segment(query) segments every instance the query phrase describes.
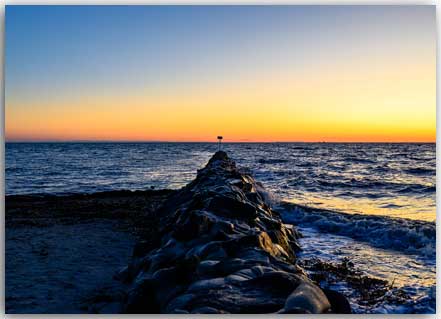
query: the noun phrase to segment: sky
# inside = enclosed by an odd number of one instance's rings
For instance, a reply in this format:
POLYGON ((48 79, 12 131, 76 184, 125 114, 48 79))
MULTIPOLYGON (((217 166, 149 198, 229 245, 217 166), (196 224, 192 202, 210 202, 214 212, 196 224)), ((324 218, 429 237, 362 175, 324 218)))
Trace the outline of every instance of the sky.
POLYGON ((436 6, 294 6, 6 6, 5 73, 5 124, 7 141, 216 141, 216 135, 223 135, 226 142, 256 141, 355 142, 434 142, 436 138, 436 6))

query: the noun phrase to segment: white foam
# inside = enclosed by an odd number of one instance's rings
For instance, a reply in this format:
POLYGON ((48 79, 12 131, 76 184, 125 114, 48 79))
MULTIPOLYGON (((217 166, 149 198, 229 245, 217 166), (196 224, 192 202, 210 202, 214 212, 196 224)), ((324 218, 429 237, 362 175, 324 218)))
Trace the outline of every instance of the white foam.
POLYGON ((301 259, 319 258, 324 261, 335 263, 341 263, 346 257, 360 270, 369 276, 383 279, 393 284, 394 289, 387 293, 393 294, 396 289, 402 289, 410 298, 403 303, 394 303, 381 298, 373 304, 362 304, 351 286, 344 282, 332 283, 328 288, 336 290, 347 296, 354 312, 359 313, 435 313, 436 265, 435 260, 428 260, 417 255, 406 255, 395 251, 372 247, 367 243, 357 241, 349 237, 327 233, 321 233, 313 228, 298 227, 304 237, 299 240, 303 251, 297 255, 301 259))
POLYGON ((391 249, 409 254, 416 254, 431 259, 435 259, 436 247, 436 234, 435 223, 383 216, 378 216, 355 214, 349 214, 325 210, 315 209, 298 205, 285 203, 278 207, 284 222, 315 228, 323 232, 338 234, 350 237, 360 241, 366 242, 375 247, 391 249))

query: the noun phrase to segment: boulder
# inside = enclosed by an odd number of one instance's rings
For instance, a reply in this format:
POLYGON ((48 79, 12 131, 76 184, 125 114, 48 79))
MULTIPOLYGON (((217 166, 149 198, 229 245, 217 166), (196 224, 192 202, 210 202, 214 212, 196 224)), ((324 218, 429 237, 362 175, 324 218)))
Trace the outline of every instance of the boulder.
POLYGON ((322 290, 318 287, 312 284, 307 282, 303 282, 290 294, 286 301, 284 308, 283 313, 297 313, 298 309, 303 309, 310 313, 327 313, 331 306, 326 296, 322 290))

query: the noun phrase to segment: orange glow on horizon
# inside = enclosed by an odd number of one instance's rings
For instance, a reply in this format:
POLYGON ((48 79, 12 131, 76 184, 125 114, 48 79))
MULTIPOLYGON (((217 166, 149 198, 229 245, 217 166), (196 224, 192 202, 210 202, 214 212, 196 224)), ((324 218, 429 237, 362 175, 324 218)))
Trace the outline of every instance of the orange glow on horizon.
POLYGON ((10 6, 8 19, 5 72, 5 132, 7 141, 216 141, 216 135, 222 134, 228 142, 436 142, 436 14, 434 6, 296 6, 154 7, 148 6, 116 8, 103 6, 65 7, 10 6))
POLYGON ((274 78, 259 83, 259 78, 249 81, 224 85, 216 90, 201 87, 178 91, 172 96, 161 94, 154 95, 141 92, 134 92, 82 97, 67 100, 62 97, 49 103, 42 101, 9 102, 6 106, 6 140, 18 140, 40 141, 51 140, 156 141, 214 141, 218 134, 225 135, 225 142, 293 142, 436 142, 436 105, 435 72, 424 73, 417 69, 411 76, 399 81, 386 72, 373 74, 364 73, 363 80, 355 81, 353 75, 349 81, 341 73, 333 78, 313 78, 303 77, 301 81, 293 78, 274 78), (19 102, 22 107, 15 107, 19 102))

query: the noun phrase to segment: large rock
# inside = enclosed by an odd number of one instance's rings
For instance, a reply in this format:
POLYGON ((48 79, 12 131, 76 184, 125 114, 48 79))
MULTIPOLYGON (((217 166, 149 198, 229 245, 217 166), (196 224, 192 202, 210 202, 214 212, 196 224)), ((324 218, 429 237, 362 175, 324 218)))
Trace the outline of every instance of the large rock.
POLYGON ((240 171, 224 152, 217 152, 203 169, 199 170, 196 179, 170 197, 158 212, 162 217, 160 235, 156 240, 156 248, 150 251, 137 248, 133 260, 125 274, 130 287, 124 309, 127 313, 270 313, 275 312, 323 313, 329 311, 330 304, 325 294, 306 277, 301 269, 296 264, 297 232, 283 224, 278 214, 271 210, 265 199, 261 186, 249 175, 240 171))
POLYGON ((306 282, 299 285, 289 296, 287 299, 282 313, 296 313, 305 311, 307 313, 323 313, 329 310, 331 306, 326 296, 323 291, 316 286, 306 282))

